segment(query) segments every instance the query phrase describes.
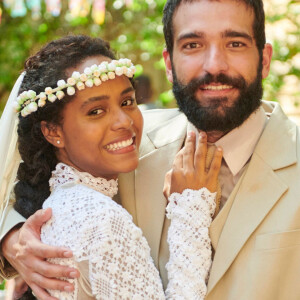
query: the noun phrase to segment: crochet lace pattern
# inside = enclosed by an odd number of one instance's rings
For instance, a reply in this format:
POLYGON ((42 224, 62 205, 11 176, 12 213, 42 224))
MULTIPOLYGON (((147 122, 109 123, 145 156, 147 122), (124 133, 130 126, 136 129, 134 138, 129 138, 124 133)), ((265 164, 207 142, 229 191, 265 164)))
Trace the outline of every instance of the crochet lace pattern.
MULTIPOLYGON (((182 195, 174 194, 170 197, 170 203, 167 209, 171 222, 168 239, 171 257, 167 267, 169 272, 169 283, 165 297, 159 274, 150 255, 150 248, 140 229, 133 223, 132 218, 128 212, 110 198, 116 193, 117 182, 94 177, 89 174, 80 172, 60 162, 53 173, 50 183, 52 192, 50 196, 44 203, 43 208, 52 207, 52 217, 42 228, 41 238, 44 243, 56 246, 64 246, 70 248, 73 252, 73 258, 65 259, 49 259, 50 262, 76 267, 78 262, 86 261, 89 269, 89 281, 93 296, 97 299, 159 299, 204 299, 195 295, 205 295, 206 289, 205 282, 211 262, 210 253, 210 242, 208 236, 208 230, 213 212, 214 196, 206 188, 199 191, 186 190, 182 195), (203 223, 198 219, 203 218, 203 223)), ((60 299, 78 299, 78 292, 80 285, 78 279, 65 279, 74 284, 75 290, 71 293, 49 290, 51 295, 60 299)))

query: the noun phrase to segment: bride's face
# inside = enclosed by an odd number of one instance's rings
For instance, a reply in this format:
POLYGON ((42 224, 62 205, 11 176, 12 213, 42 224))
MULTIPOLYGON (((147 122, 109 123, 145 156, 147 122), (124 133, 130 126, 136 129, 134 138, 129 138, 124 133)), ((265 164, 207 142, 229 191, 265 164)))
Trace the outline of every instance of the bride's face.
MULTIPOLYGON (((135 96, 135 92, 130 81, 126 76, 123 75, 114 79, 103 82, 99 87, 86 88, 80 91, 76 90, 74 99, 67 104, 63 112, 63 120, 62 125, 57 129, 60 136, 60 144, 56 145, 58 148, 58 159, 63 162, 76 168, 81 171, 87 172, 96 177, 103 177, 109 179, 116 178, 119 173, 129 172, 135 169, 138 164, 138 149, 141 139, 143 120, 141 113, 136 103, 135 96)), ((76 71, 83 73, 83 69, 94 64, 99 64, 104 60, 110 60, 101 56, 87 59, 83 63, 76 67, 76 71)), ((70 74, 75 70, 71 69, 70 74)))

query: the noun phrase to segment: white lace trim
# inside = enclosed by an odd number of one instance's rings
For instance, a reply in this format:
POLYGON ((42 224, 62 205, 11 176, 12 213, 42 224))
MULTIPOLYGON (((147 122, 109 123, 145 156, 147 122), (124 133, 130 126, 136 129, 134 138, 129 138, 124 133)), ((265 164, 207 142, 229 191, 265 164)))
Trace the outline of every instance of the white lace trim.
MULTIPOLYGON (((52 218, 42 227, 41 238, 44 243, 59 247, 64 246, 69 247, 73 252, 74 256, 70 259, 48 259, 52 262, 74 267, 78 267, 77 262, 86 261, 89 269, 89 279, 93 295, 97 299, 132 299, 136 300, 149 299, 161 300, 166 299, 187 299, 204 299, 206 292, 206 281, 211 263, 211 248, 208 230, 215 207, 214 195, 204 188, 198 191, 186 190, 181 194, 172 194, 167 209, 167 215, 171 220, 168 236, 168 241, 170 248, 170 259, 167 266, 169 281, 165 297, 159 274, 150 255, 150 248, 140 229, 135 226, 129 213, 110 198, 83 184, 69 185, 63 183, 74 182, 70 169, 63 166, 59 168, 60 177, 54 173, 53 178, 62 178, 54 187, 51 196, 43 203, 43 208, 52 207, 52 218)), ((63 279, 75 284, 75 291, 71 293, 49 290, 50 294, 58 299, 77 300, 80 284, 77 279, 63 279)), ((93 179, 88 183, 93 184, 93 179)))
POLYGON ((63 163, 58 163, 55 170, 52 172, 52 176, 49 181, 50 189, 51 191, 61 185, 68 183, 73 183, 82 184, 90 187, 107 196, 112 197, 116 195, 118 190, 118 180, 106 180, 105 178, 97 177, 97 178, 86 172, 81 172, 72 167, 67 165, 63 163))
POLYGON ((207 291, 206 283, 211 265, 212 259, 211 242, 209 236, 209 229, 215 209, 215 201, 216 193, 211 193, 207 188, 203 188, 197 191, 188 189, 184 190, 182 194, 174 193, 169 197, 169 203, 166 209, 168 218, 172 220, 168 233, 168 241, 170 253, 170 259, 166 266, 168 273, 169 283, 166 292, 166 299, 204 299, 207 291))
MULTIPOLYGON (((43 208, 52 207, 53 217, 42 228, 41 238, 44 243, 57 246, 66 246, 73 251, 74 259, 50 259, 49 261, 71 266, 75 266, 76 262, 87 261, 89 272, 89 279, 94 297, 98 299, 110 300, 115 299, 165 299, 162 284, 157 270, 150 255, 150 249, 146 240, 142 235, 142 230, 135 226, 129 213, 110 198, 82 185, 73 185, 56 189, 44 203, 43 208)), ((77 285, 74 293, 68 293, 56 291, 49 291, 51 295, 61 299, 77 299, 78 280, 67 280, 77 285)))

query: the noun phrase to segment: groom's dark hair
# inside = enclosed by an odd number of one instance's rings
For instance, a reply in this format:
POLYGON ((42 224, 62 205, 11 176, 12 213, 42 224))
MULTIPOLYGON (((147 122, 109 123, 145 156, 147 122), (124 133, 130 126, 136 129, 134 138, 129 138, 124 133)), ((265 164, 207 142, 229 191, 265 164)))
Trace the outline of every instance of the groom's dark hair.
MULTIPOLYGON (((245 3, 247 7, 253 10, 254 14, 253 28, 254 36, 256 44, 261 57, 262 51, 266 42, 265 31, 265 17, 263 4, 263 0, 233 0, 231 1, 241 2, 245 3)), ((167 0, 163 12, 163 28, 166 45, 167 50, 170 54, 172 60, 172 58, 174 43, 174 35, 173 18, 176 11, 181 4, 186 4, 195 2, 199 2, 202 0, 167 0)), ((223 1, 221 0, 208 0, 211 1, 223 1)))

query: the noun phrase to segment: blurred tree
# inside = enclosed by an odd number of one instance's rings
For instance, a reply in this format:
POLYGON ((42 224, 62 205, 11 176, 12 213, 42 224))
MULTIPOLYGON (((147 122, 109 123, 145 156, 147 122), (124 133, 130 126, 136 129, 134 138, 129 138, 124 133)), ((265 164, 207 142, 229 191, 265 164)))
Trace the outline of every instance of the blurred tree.
POLYGON ((290 115, 291 118, 298 116, 296 120, 300 125, 300 38, 300 4, 299 0, 294 1, 286 0, 267 0, 269 1, 264 1, 266 10, 266 25, 267 37, 273 46, 273 57, 270 74, 264 83, 266 99, 279 101, 282 105, 286 113, 290 115))
MULTIPOLYGON (((125 56, 132 59, 138 66, 138 75, 144 72, 151 75, 155 93, 155 98, 159 98, 163 106, 175 106, 171 90, 171 85, 167 82, 164 69, 164 65, 161 54, 164 46, 163 30, 161 21, 163 7, 166 0, 106 0, 106 6, 105 19, 102 25, 95 24, 91 16, 91 12, 86 16, 72 17, 68 7, 68 1, 62 1, 61 13, 56 17, 47 12, 45 5, 45 1, 41 1, 41 15, 38 19, 38 14, 27 7, 27 13, 22 17, 13 18, 1 1, 2 17, 0 28, 0 113, 4 106, 11 88, 22 68, 25 60, 29 55, 37 51, 42 45, 51 40, 70 33, 77 34, 87 34, 93 36, 99 36, 111 42, 119 57, 125 56)), ((267 15, 267 35, 274 47, 274 59, 270 76, 265 81, 265 99, 284 101, 287 97, 292 106, 298 105, 300 85, 299 81, 300 67, 300 5, 298 1, 286 0, 265 0, 267 15)))

